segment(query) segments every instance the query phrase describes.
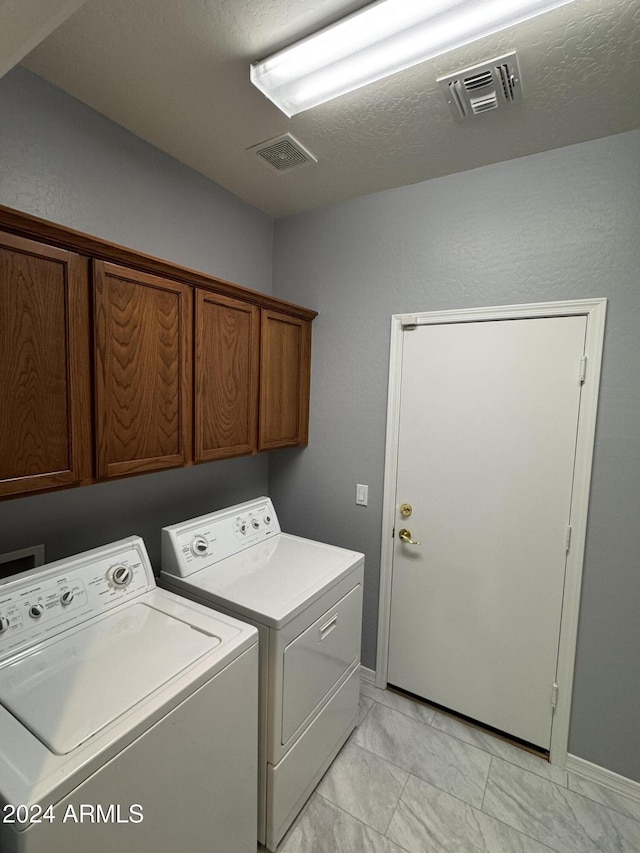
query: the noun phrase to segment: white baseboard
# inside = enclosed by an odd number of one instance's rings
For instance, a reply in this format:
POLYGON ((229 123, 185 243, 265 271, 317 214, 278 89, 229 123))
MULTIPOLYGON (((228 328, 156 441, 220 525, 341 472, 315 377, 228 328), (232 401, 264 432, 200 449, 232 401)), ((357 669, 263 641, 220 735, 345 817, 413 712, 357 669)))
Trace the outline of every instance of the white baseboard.
POLYGON ((373 670, 362 665, 360 667, 360 675, 361 681, 369 684, 375 687, 376 677, 376 672, 373 670))
POLYGON ((640 802, 640 783, 576 756, 568 754, 566 760, 566 770, 578 775, 591 782, 607 787, 620 794, 640 802))

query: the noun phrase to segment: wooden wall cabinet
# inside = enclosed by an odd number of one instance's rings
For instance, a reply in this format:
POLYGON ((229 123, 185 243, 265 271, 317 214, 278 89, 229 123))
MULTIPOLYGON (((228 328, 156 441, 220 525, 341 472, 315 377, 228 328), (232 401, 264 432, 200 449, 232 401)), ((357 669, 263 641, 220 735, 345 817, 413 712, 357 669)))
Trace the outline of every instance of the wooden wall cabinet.
POLYGON ((311 325, 309 321, 198 289, 196 294, 195 353, 195 462, 206 461, 284 447, 306 444, 308 439, 311 325))
POLYGON ((11 495, 79 483, 91 475, 91 437, 89 310, 86 260, 71 252, 17 236, 0 233, 0 495, 11 495))
POLYGON ((194 396, 194 460, 199 462, 255 453, 257 446, 260 310, 257 306, 211 292, 198 289, 196 293, 195 333, 194 396))
POLYGON ((259 427, 259 450, 267 450, 298 445, 306 445, 308 441, 310 379, 311 325, 309 321, 268 309, 262 309, 261 316, 260 410, 259 427))
POLYGON ((311 328, 314 311, 127 249, 2 206, 0 210, 0 261, 0 498, 252 453, 308 443, 311 328))
POLYGON ((101 261, 93 261, 95 377, 95 427, 96 473, 99 478, 151 471, 184 465, 191 460, 191 358, 192 290, 188 285, 101 261))

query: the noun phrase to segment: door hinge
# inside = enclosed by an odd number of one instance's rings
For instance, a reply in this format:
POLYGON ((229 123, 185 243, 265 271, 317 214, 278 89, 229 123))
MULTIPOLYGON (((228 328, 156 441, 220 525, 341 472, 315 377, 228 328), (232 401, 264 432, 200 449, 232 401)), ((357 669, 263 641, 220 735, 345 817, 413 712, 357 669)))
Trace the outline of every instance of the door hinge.
POLYGON ((568 554, 570 547, 572 532, 572 525, 567 525, 565 549, 568 554))
POLYGON ((402 331, 415 330, 417 327, 417 317, 408 317, 402 321, 402 331))
POLYGON ((558 699, 558 690, 559 688, 557 682, 552 685, 551 702, 552 708, 556 708, 558 699))
POLYGON ((581 384, 585 382, 586 375, 587 361, 587 356, 583 356, 580 361, 579 380, 581 384))

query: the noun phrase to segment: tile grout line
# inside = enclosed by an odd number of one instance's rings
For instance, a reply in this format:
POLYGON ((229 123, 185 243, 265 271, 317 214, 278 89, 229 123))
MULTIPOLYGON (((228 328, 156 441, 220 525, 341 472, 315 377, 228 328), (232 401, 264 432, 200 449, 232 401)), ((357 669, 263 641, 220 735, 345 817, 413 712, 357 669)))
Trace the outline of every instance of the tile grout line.
MULTIPOLYGON (((473 804, 457 795, 440 787, 434 783, 423 779, 408 771, 403 767, 376 753, 366 747, 357 744, 358 747, 370 753, 376 757, 407 773, 407 779, 404 784, 400 797, 385 830, 384 837, 392 843, 404 850, 395 840, 390 838, 387 834, 390 825, 395 815, 409 780, 413 778, 419 782, 429 786, 455 799, 459 802, 475 811, 480 812, 489 818, 504 826, 508 829, 521 835, 553 853, 561 853, 563 852, 544 844, 537 839, 484 810, 484 803, 493 759, 503 760, 499 756, 495 756, 489 753, 490 759, 489 769, 485 783, 482 802, 481 806, 474 806, 473 804)), ((371 826, 355 816, 351 815, 354 819, 358 820, 366 826, 371 826)), ((349 814, 343 807, 335 806, 349 814)), ((523 772, 531 772, 529 771, 523 770, 523 772)), ((376 831, 374 827, 369 827, 376 831)), ((328 801, 335 805, 332 801, 328 801)))
MULTIPOLYGON (((367 829, 375 833, 384 840, 394 844, 401 850, 406 851, 406 848, 402 847, 386 837, 386 836, 364 821, 356 817, 341 806, 338 805, 329 800, 321 794, 316 793, 316 796, 322 799, 332 807, 337 809, 351 819, 362 825, 367 829)), ((335 852, 339 853, 339 851, 335 852)))
POLYGON ((488 784, 491 771, 493 763, 494 756, 491 754, 490 761, 487 776, 484 787, 482 801, 479 810, 484 813, 484 806, 488 784))
MULTIPOLYGON (((372 704, 368 706, 364 714, 360 720, 359 718, 358 724, 354 730, 353 734, 360 727, 367 717, 376 700, 372 700, 372 704)), ((371 697, 367 697, 365 698, 369 698, 371 697)))
MULTIPOLYGON (((401 714, 419 723, 428 727, 436 729, 431 724, 431 722, 427 722, 412 715, 394 706, 380 701, 370 696, 366 697, 372 699, 373 703, 381 705, 383 707, 401 714)), ((397 693, 392 695, 398 695, 397 693)), ((411 701, 410 699, 405 701, 411 701)), ((365 696, 368 694, 364 694, 365 696)), ((434 714, 435 717, 435 711, 434 714)))
MULTIPOLYGON (((477 811, 481 811, 481 808, 464 799, 458 795, 444 788, 439 787, 435 782, 424 779, 408 770, 404 767, 377 753, 359 744, 355 744, 359 748, 370 753, 370 754, 394 767, 407 773, 408 777, 403 788, 403 792, 411 778, 415 779, 420 783, 427 785, 444 794, 477 811)), ((397 809, 397 805, 394 810, 394 814, 397 809)), ((360 821, 367 825, 365 821, 360 821)), ((486 782, 485 784, 485 792, 486 790, 486 782)), ((490 814, 486 816, 492 817, 490 814)))
MULTIPOLYGON (((542 779, 543 783, 557 789, 563 794, 567 794, 578 797, 587 804, 594 805, 614 815, 636 823, 640 826, 640 822, 629 816, 618 812, 602 803, 595 801, 552 780, 542 779)), ((533 836, 513 826, 505 820, 499 818, 484 810, 484 801, 482 812, 497 821, 527 837, 532 839, 543 846, 547 847, 555 853, 564 853, 564 850, 555 846, 551 847, 533 836)), ((523 768, 514 765, 519 772, 534 776, 537 775, 523 768)), ((559 839, 554 838, 554 845, 560 843, 559 839)))
POLYGON ((591 798, 567 786, 566 790, 570 795, 579 797, 587 803, 597 806, 597 807, 605 810, 615 816, 624 818, 626 820, 631 821, 637 824, 640 829, 640 820, 637 819, 626 813, 618 811, 618 810, 600 801, 591 798))
MULTIPOLYGON (((466 804, 477 810, 480 810, 478 806, 474 806, 471 802, 444 788, 442 788, 434 782, 422 778, 401 765, 378 753, 354 741, 355 745, 381 760, 399 769, 408 774, 409 778, 412 776, 421 782, 428 785, 441 792, 453 797, 461 802, 466 804)), ((473 746, 444 732, 438 732, 445 737, 451 738, 466 746, 486 753, 491 760, 493 758, 492 754, 473 746)), ((394 711, 395 709, 383 703, 377 702, 377 700, 372 700, 388 710, 394 711)), ((410 717, 398 711, 402 716, 407 717, 415 722, 422 722, 412 717, 410 717)), ((408 778, 405 784, 404 788, 408 782, 408 778)), ((486 781, 485 783, 485 792, 486 790, 486 781)), ((434 731, 440 731, 435 729, 434 729, 434 731)))
MULTIPOLYGON (((300 824, 304 817, 314 796, 318 796, 315 789, 313 791, 295 818, 278 844, 277 849, 277 853, 281 853, 284 849, 289 839, 293 834, 298 825, 300 824)), ((259 843, 258 848, 259 853, 262 851, 269 853, 266 845, 260 845, 259 843)))
MULTIPOLYGON (((440 733, 488 754, 492 759, 496 758, 505 762, 513 766, 537 776, 547 781, 553 781, 547 777, 537 773, 533 770, 529 770, 503 756, 496 753, 487 748, 476 743, 472 743, 456 735, 435 726, 433 722, 429 724, 431 728, 440 733)), ((499 738, 494 738, 499 744, 503 742, 514 749, 521 749, 516 744, 503 741, 499 738)), ((544 763, 543 759, 533 753, 522 748, 522 753, 537 758, 544 763)), ((487 732, 482 732, 485 736, 490 738, 494 736, 487 732)), ((556 766, 547 762, 550 767, 556 766)), ((459 725, 464 726, 465 724, 460 722, 459 725)), ((473 730, 472 726, 466 726, 473 730)))
MULTIPOLYGON (((407 717, 428 727, 442 735, 452 738, 459 742, 484 752, 490 756, 501 758, 503 756, 498 756, 487 749, 474 743, 471 743, 456 735, 439 728, 433 724, 433 722, 439 712, 437 709, 434 709, 434 713, 431 719, 428 723, 408 713, 406 713, 399 708, 380 701, 372 697, 367 697, 373 699, 373 702, 378 704, 385 708, 395 711, 402 714, 407 717)), ((400 694, 393 694, 398 696, 408 702, 414 701, 400 696, 400 694)), ((487 734, 488 738, 492 735, 487 734)), ((460 723, 461 726, 466 724, 460 723)), ((507 761, 509 759, 501 759, 507 761)), ((379 687, 374 689, 380 689, 379 687)), ((427 706, 431 708, 433 706, 427 706)), ((513 763, 512 761, 507 763, 513 763)))
POLYGON ((491 761, 490 763, 484 790, 482 804, 478 810, 487 817, 499 823, 522 836, 531 840, 553 853, 561 853, 554 848, 551 848, 544 844, 534 837, 511 825, 505 821, 491 814, 484 809, 485 802, 489 779, 491 772, 494 756, 491 756, 491 761))
MULTIPOLYGON (((389 759, 384 756, 377 753, 371 749, 360 744, 354 742, 356 746, 368 752, 377 758, 406 773, 410 776, 414 775, 408 770, 404 767, 389 759)), ((438 788, 438 790, 444 790, 439 788, 438 788)), ((382 702, 377 704, 383 704, 382 702)), ((382 707, 388 707, 387 705, 382 707)), ((420 778, 419 776, 415 778, 420 778)), ((434 785, 433 787, 438 787, 434 785)), ((406 781, 405 786, 406 788, 406 781)), ((427 780, 421 780, 426 781, 427 780)))
POLYGON ((550 847, 527 833, 511 825, 505 821, 485 811, 484 810, 484 799, 488 782, 488 773, 484 792, 482 806, 476 806, 454 794, 441 788, 434 784, 409 773, 403 789, 402 793, 387 827, 385 831, 385 837, 390 841, 400 847, 399 843, 388 836, 387 832, 392 821, 398 809, 402 795, 411 778, 415 779, 418 783, 428 785, 454 799, 470 809, 474 812, 482 813, 488 818, 500 824, 509 830, 539 845, 542 849, 547 850, 551 853, 564 853, 554 847, 550 847))
MULTIPOLYGON (((484 802, 488 785, 489 777, 493 760, 495 757, 499 760, 504 760, 500 756, 496 756, 486 750, 482 750, 478 747, 475 747, 489 756, 490 760, 489 766, 483 792, 482 804, 480 806, 476 806, 459 796, 439 786, 433 782, 423 779, 387 758, 359 744, 356 745, 380 759, 408 773, 408 777, 403 788, 403 793, 411 777, 416 778, 418 781, 431 786, 436 790, 446 794, 451 797, 457 800, 461 803, 475 810, 480 812, 506 826, 510 829, 517 832, 526 837, 532 838, 524 833, 523 833, 506 823, 491 815, 484 811, 484 802)), ((446 737, 451 737, 454 739, 467 746, 473 746, 460 739, 438 729, 433 729, 446 737)), ((402 794, 401 796, 389 822, 387 826, 387 831, 397 810, 402 794)), ((379 704, 388 709, 393 710, 397 710, 376 700, 372 700, 376 703, 379 704)), ((524 772, 531 772, 519 767, 516 765, 511 765, 524 772)), ((410 715, 402 715, 406 717, 410 715)), ((409 718, 415 720, 415 719, 416 718, 409 718)), ((531 839, 535 841, 537 839, 531 839)), ((385 837, 387 837, 385 832, 385 837)))
MULTIPOLYGON (((430 786, 436 790, 449 796, 470 807, 479 811, 480 808, 452 792, 440 787, 433 782, 423 779, 400 765, 377 753, 370 749, 359 744, 355 744, 359 748, 370 753, 370 754, 394 767, 407 773, 407 779, 404 784, 403 789, 397 804, 394 810, 394 815, 397 810, 400 800, 409 781, 409 779, 414 778, 419 782, 430 786)), ((388 828, 393 818, 393 814, 392 816, 387 827, 388 828)), ((485 789, 486 791, 486 782, 485 789)), ((385 835, 386 838, 386 830, 385 835)))
MULTIPOLYGON (((315 793, 326 801, 340 809, 353 818, 371 829, 380 835, 384 835, 384 833, 365 819, 351 812, 347 806, 336 802, 328 796, 318 791, 318 785, 313 793, 315 793)), ((395 767, 392 763, 361 746, 354 744, 355 747, 367 752, 376 758, 395 767)), ((409 772, 399 767, 397 768, 401 770, 409 777, 409 772)), ((407 781, 406 779, 402 789, 403 791, 407 781)), ((331 766, 327 772, 327 773, 328 774, 331 770, 331 766)), ((396 805, 393 810, 393 814, 395 811, 396 805)), ((388 828, 388 824, 387 822, 386 828, 388 828)), ((389 821, 390 824, 391 817, 389 821)))
POLYGON ((506 762, 513 766, 537 776, 546 780, 546 777, 540 775, 531 770, 527 770, 514 762, 492 752, 488 749, 466 740, 437 727, 433 725, 433 720, 436 715, 437 711, 429 724, 392 706, 374 699, 373 702, 380 705, 388 710, 395 711, 400 714, 431 729, 440 735, 454 740, 466 746, 484 753, 491 758, 497 758, 506 762))
MULTIPOLYGON (((542 779, 558 785, 560 784, 547 776, 537 773, 533 770, 523 767, 511 760, 495 753, 484 747, 468 741, 456 735, 439 728, 432 723, 439 712, 436 710, 430 723, 425 723, 424 721, 405 713, 397 708, 373 698, 373 702, 378 704, 385 708, 395 711, 402 714, 407 717, 428 727, 442 735, 452 738, 460 743, 478 750, 488 755, 492 758, 497 758, 513 766, 537 776, 542 779)), ((564 771, 566 782, 564 786, 560 785, 560 787, 564 787, 569 789, 568 782, 568 772, 564 771)), ((534 753, 530 753, 523 749, 522 752, 537 758, 534 753)), ((515 744, 507 743, 515 749, 520 749, 515 744)), ((489 733, 485 733, 487 737, 493 737, 489 733)), ((538 759, 543 762, 545 761, 542 758, 538 759)), ((555 767, 548 762, 550 767, 555 767)), ((459 725, 465 725, 463 722, 459 725)), ((494 738, 500 742, 500 739, 494 738)), ((595 800, 592 802, 599 802, 595 800)))
MULTIPOLYGON (((637 818, 617 808, 592 797, 582 793, 573 788, 567 782, 567 789, 572 793, 582 797, 595 804, 606 808, 621 816, 635 821, 640 824, 640 817, 637 818)), ((607 788, 613 793, 619 796, 623 799, 628 799, 632 802, 636 803, 637 801, 623 794, 621 794, 613 788, 607 788)), ((598 786, 601 783, 590 783, 598 786)), ((569 771, 567 771, 567 779, 569 776, 569 771)), ((608 787, 606 786, 600 785, 600 787, 608 787)))
MULTIPOLYGON (((560 841, 554 838, 552 847, 545 843, 485 810, 488 784, 495 760, 503 762, 520 773, 536 778, 542 783, 574 796, 588 803, 599 807, 613 816, 617 816, 640 825, 640 822, 635 817, 571 788, 569 784, 569 775, 566 770, 563 774, 564 781, 558 781, 539 774, 500 755, 495 754, 484 748, 468 742, 437 727, 404 713, 400 710, 376 699, 372 701, 380 705, 388 711, 395 711, 405 717, 429 727, 443 736, 454 740, 488 755, 490 759, 489 768, 485 782, 482 801, 479 807, 440 787, 432 781, 415 777, 420 781, 436 789, 445 793, 500 824, 539 845, 552 853, 562 853, 556 846, 560 841)), ((410 777, 415 775, 400 765, 377 753, 359 744, 357 745, 376 756, 409 774, 400 797, 385 831, 385 837, 392 820, 396 813, 410 777)))
MULTIPOLYGON (((401 791, 395 806, 389 820, 386 825, 384 832, 384 837, 388 838, 387 832, 396 813, 409 780, 412 774, 407 771, 407 777, 401 791)), ((391 841, 393 840, 389 839, 391 841)))

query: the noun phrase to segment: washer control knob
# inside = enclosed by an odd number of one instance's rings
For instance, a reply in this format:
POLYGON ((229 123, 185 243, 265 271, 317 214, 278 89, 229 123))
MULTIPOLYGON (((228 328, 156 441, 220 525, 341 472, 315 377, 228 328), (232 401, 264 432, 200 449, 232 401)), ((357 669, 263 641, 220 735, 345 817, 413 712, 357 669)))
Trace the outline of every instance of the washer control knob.
POLYGON ((253 519, 252 522, 252 527, 257 530, 260 526, 259 522, 257 519, 253 519))
POLYGON ((62 593, 60 597, 60 601, 63 606, 69 605, 73 601, 75 594, 73 590, 67 590, 62 593))
POLYGON ((3 616, 4 617, 0 617, 0 635, 8 630, 10 624, 8 619, 7 618, 3 616))
POLYGON ((264 522, 266 525, 270 525, 271 523, 271 517, 268 515, 267 514, 264 518, 264 522))
POLYGON ((247 530, 247 525, 245 522, 241 523, 241 524, 239 529, 241 534, 244 535, 246 534, 247 530))
POLYGON ((126 587, 131 581, 133 576, 131 568, 123 564, 110 568, 108 575, 110 582, 117 587, 126 587))
POLYGON ((42 615, 44 611, 44 606, 41 604, 34 604, 29 607, 29 616, 35 619, 39 619, 42 615))
POLYGON ((208 550, 208 543, 205 537, 201 535, 197 535, 193 540, 191 544, 191 550, 193 555, 197 557, 206 555, 208 550))

